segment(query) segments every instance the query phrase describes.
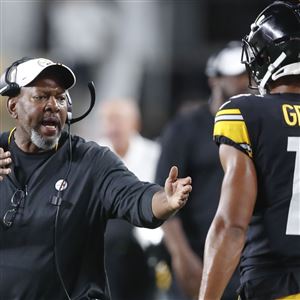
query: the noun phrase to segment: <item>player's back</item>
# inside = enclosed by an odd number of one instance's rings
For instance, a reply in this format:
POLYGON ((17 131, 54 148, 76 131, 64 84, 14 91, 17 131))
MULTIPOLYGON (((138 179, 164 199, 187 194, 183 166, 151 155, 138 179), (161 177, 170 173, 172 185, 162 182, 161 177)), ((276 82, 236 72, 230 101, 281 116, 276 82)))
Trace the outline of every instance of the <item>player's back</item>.
POLYGON ((231 144, 244 152, 253 159, 256 169, 258 181, 258 194, 254 214, 248 230, 247 240, 242 259, 241 265, 242 275, 256 269, 255 276, 260 273, 256 270, 280 272, 282 268, 300 268, 300 94, 275 94, 263 97, 255 96, 243 96, 235 98, 223 106, 216 116, 215 139, 221 141, 227 138, 227 144, 231 144))

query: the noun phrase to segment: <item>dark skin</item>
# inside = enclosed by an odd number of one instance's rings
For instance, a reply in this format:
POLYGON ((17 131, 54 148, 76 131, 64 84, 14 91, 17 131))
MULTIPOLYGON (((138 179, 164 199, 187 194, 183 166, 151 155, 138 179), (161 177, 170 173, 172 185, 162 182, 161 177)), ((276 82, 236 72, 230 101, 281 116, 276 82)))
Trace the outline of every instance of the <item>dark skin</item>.
MULTIPOLYGON (((202 273, 202 269, 203 267, 201 258, 197 255, 191 247, 187 239, 180 218, 174 218, 162 225, 165 233, 164 240, 171 255, 172 259, 172 267, 179 285, 188 297, 192 299, 197 299, 198 295, 202 273)), ((211 96, 209 104, 209 108, 212 114, 214 115, 222 104, 230 97, 236 94, 245 93, 247 92, 248 82, 248 77, 246 73, 235 76, 227 76, 209 77, 209 85, 211 89, 211 96)))
POLYGON ((1 181, 5 178, 3 177, 11 173, 11 169, 7 166, 11 163, 11 159, 10 157, 11 155, 9 151, 5 152, 4 151, 1 147, 0 150, 0 181, 1 181))
MULTIPOLYGON (((247 229, 252 216, 256 200, 257 190, 257 178, 254 163, 247 155, 232 146, 226 145, 221 145, 219 152, 220 158, 224 172, 224 176, 219 205, 217 212, 211 226, 206 240, 204 260, 204 267, 200 291, 199 300, 216 300, 220 299, 233 273, 239 262, 245 243, 247 229)), ((295 93, 300 94, 300 89, 299 76, 292 76, 286 78, 284 77, 269 85, 271 94, 278 93, 295 93)))
MULTIPOLYGON (((7 103, 7 107, 10 114, 16 121, 16 129, 14 133, 15 142, 22 151, 29 153, 36 153, 46 151, 36 143, 32 137, 32 132, 39 136, 39 139, 53 143, 53 148, 55 147, 67 118, 67 101, 65 91, 62 84, 56 77, 49 74, 44 74, 44 76, 40 76, 29 86, 21 88, 21 92, 18 96, 9 99, 7 103)), ((152 200, 152 206, 153 214, 159 219, 166 219, 171 215, 184 206, 192 189, 190 177, 182 178, 178 178, 178 171, 177 167, 172 167, 166 180, 164 190, 154 194, 152 200)), ((4 154, 0 152, 0 165, 4 166, 9 163, 10 156, 9 152, 4 154)), ((10 172, 10 168, 2 168, 0 174, 1 178, 10 172)))
MULTIPOLYGON (((41 121, 43 117, 51 116, 58 121, 57 125, 58 133, 59 135, 66 120, 67 110, 67 106, 65 96, 65 92, 58 80, 48 74, 48 79, 42 77, 38 80, 34 82, 34 86, 21 88, 21 92, 18 96, 8 99, 7 104, 7 108, 10 114, 17 122, 17 128, 15 132, 15 140, 20 149, 21 149, 25 152, 33 153, 43 151, 43 150, 33 144, 30 138, 30 125, 37 129, 41 126, 41 121)), ((0 147, 0 181, 2 181, 5 176, 12 172, 8 165, 11 163, 10 153, 9 151, 5 152, 0 147)))
POLYGON ((209 231, 206 241, 204 259, 204 265, 199 300, 214 300, 221 299, 223 292, 240 260, 240 256, 244 246, 248 225, 251 218, 255 203, 257 190, 256 173, 253 161, 243 153, 231 146, 225 145, 220 145, 220 159, 225 173, 222 186, 220 200, 218 209, 209 231))
POLYGON ((17 122, 16 130, 14 135, 16 143, 23 152, 33 153, 44 151, 32 142, 31 135, 31 130, 34 129, 40 136, 46 140, 55 138, 60 136, 63 127, 66 121, 67 115, 67 101, 64 88, 53 78, 44 78, 42 77, 35 81, 31 86, 22 88, 20 94, 16 97, 8 99, 7 107, 10 114, 17 122))

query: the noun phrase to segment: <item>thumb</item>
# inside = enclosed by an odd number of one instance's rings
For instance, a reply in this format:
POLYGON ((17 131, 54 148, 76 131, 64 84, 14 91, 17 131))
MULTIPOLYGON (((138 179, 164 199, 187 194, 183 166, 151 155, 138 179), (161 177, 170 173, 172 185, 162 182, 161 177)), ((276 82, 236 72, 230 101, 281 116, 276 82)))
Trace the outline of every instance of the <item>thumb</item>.
POLYGON ((178 168, 176 166, 172 166, 172 168, 170 170, 168 178, 168 181, 172 182, 172 183, 176 181, 178 176, 178 168))

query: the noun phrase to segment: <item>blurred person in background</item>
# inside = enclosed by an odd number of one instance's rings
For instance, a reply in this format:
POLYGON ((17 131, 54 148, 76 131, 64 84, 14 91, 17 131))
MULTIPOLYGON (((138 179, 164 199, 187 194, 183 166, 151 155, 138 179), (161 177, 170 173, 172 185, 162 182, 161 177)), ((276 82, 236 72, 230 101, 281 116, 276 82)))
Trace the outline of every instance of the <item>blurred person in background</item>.
MULTIPOLYGON (((135 227, 121 220, 109 220, 105 237, 106 257, 106 263, 112 296, 113 300, 153 300, 157 295, 155 277, 155 268, 149 267, 150 251, 153 245, 159 245, 162 239, 162 231, 160 228, 153 230, 154 231, 135 227)), ((99 108, 100 138, 98 143, 109 147, 112 151, 116 153, 125 164, 140 180, 153 182, 155 177, 155 172, 157 163, 160 153, 160 145, 156 142, 146 138, 140 135, 141 125, 141 117, 138 105, 135 99, 127 98, 114 98, 104 100, 100 103, 99 108)))
MULTIPOLYGON (((156 173, 156 182, 162 183, 171 165, 175 164, 180 167, 181 175, 191 174, 194 184, 194 188, 190 196, 190 202, 181 213, 168 221, 163 227, 165 244, 171 256, 172 271, 176 282, 170 292, 170 300, 197 299, 202 271, 202 264, 205 239, 210 225, 218 205, 219 195, 223 173, 218 156, 218 150, 211 138, 214 121, 213 117, 217 110, 229 96, 247 92, 248 79, 244 65, 240 63, 242 50, 240 43, 233 41, 216 54, 210 57, 207 63, 206 72, 211 92, 209 101, 195 109, 177 115, 167 126, 161 139, 162 149, 156 173)), ((239 285, 237 274, 232 280, 225 294, 223 299, 232 300, 236 296, 235 292, 239 285)))
POLYGON ((99 114, 98 114, 100 125, 100 138, 99 143, 110 147, 137 176, 140 180, 147 181, 153 181, 155 177, 156 166, 160 153, 160 144, 144 137, 140 134, 142 123, 140 111, 138 105, 135 99, 127 98, 113 98, 111 99, 103 100, 99 106, 99 114))

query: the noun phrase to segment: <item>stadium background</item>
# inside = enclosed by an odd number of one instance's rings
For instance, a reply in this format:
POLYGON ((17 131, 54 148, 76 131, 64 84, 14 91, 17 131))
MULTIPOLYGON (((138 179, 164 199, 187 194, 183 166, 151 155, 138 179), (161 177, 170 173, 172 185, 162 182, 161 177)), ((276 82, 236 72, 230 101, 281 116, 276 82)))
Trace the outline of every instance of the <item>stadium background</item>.
MULTIPOLYGON (((89 96, 86 84, 90 80, 95 81, 97 92, 97 104, 104 99, 112 97, 132 97, 138 101, 142 112, 143 128, 142 133, 148 138, 157 138, 166 123, 183 104, 206 101, 209 95, 204 69, 207 57, 231 40, 239 40, 248 33, 251 22, 260 11, 272 1, 258 0, 157 0, 59 1, 52 0, 28 1, 9 1, 0 0, 0 71, 17 59, 24 56, 32 57, 39 56, 62 62, 75 69, 78 80, 77 87, 71 91, 74 115, 78 115, 88 107, 89 96)), ((83 135, 87 139, 97 138, 97 115, 96 110, 83 121, 73 126, 73 132, 83 135)), ((1 98, 0 107, 0 132, 11 128, 12 124, 6 111, 5 102, 1 98)))

